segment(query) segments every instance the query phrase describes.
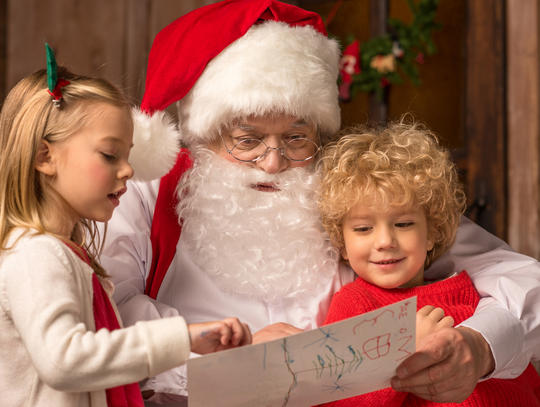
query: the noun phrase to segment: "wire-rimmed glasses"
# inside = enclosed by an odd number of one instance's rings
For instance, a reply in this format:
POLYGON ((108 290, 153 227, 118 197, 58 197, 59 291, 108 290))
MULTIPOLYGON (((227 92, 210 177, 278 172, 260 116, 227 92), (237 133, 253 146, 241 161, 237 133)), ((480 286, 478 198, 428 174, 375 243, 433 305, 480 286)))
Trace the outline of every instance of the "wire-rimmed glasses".
POLYGON ((244 139, 237 143, 229 150, 221 134, 220 135, 226 150, 232 157, 241 162, 255 162, 260 160, 267 156, 270 150, 280 151, 280 155, 292 161, 299 162, 306 161, 314 157, 320 151, 322 147, 313 141, 307 138, 295 138, 290 140, 281 148, 267 146, 261 139, 244 139))

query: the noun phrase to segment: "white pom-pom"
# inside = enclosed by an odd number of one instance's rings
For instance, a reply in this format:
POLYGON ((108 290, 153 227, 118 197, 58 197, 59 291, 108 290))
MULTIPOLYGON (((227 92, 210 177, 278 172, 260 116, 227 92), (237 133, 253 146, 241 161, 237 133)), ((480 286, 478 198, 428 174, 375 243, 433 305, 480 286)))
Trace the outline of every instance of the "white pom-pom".
POLYGON ((137 108, 133 108, 134 134, 133 140, 134 146, 131 151, 129 161, 134 171, 134 179, 141 181, 150 181, 160 178, 168 173, 173 167, 180 149, 179 133, 172 117, 164 111, 157 111, 151 117, 137 108))

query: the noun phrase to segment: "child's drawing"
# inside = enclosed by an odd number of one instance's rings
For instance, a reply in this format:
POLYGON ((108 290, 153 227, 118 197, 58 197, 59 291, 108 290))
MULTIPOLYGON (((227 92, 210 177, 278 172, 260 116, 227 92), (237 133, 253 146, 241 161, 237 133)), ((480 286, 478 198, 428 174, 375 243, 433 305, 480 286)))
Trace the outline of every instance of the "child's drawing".
POLYGON ((304 346, 304 349, 314 344, 319 343, 319 346, 324 346, 328 340, 339 341, 339 340, 334 337, 332 337, 338 333, 336 332, 331 332, 333 328, 329 327, 326 327, 322 328, 318 328, 318 329, 323 335, 324 336, 311 343, 304 346), (326 333, 325 331, 326 328, 326 333))
POLYGON ((389 379, 395 375, 395 369, 402 360, 414 352, 416 298, 412 298, 372 312, 313 330, 262 344, 253 345, 194 359, 188 361, 189 399, 190 406, 275 406, 279 407, 308 406, 365 393, 389 386, 389 379))

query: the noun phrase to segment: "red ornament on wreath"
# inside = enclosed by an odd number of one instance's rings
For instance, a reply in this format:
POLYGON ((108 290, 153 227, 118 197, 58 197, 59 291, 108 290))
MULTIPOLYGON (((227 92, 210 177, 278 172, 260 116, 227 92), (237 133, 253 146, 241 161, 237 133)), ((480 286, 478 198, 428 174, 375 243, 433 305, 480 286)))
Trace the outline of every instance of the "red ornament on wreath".
POLYGON ((350 101, 350 87, 353 81, 352 74, 358 74, 361 72, 360 65, 360 45, 358 40, 354 40, 351 44, 347 46, 343 52, 343 55, 340 61, 339 68, 341 82, 339 86, 339 98, 343 101, 350 101))

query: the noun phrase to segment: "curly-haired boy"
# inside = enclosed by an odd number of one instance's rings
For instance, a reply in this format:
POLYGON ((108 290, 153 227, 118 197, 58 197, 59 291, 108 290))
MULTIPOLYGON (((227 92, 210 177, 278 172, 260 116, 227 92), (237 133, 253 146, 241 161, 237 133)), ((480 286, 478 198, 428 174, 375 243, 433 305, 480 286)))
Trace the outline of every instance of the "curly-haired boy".
MULTIPOLYGON (((416 325, 425 331, 418 333, 416 342, 432 331, 440 329, 455 329, 447 326, 453 320, 457 324, 472 316, 480 298, 466 271, 450 270, 447 278, 437 281, 424 281, 424 271, 454 244, 459 223, 466 206, 466 197, 449 153, 439 142, 431 131, 417 124, 408 124, 403 120, 380 128, 357 127, 342 132, 339 138, 325 149, 323 161, 323 178, 320 190, 319 205, 324 225, 333 242, 359 278, 344 287, 334 295, 325 323, 331 323, 364 313, 416 295, 419 312, 416 325)), ((462 405, 467 406, 538 406, 540 377, 530 364, 522 375, 512 380, 491 379, 478 383, 473 393, 462 405)), ((409 393, 400 393, 388 388, 379 391, 331 403, 332 406, 382 405, 387 406, 424 406, 432 404, 409 393)))

